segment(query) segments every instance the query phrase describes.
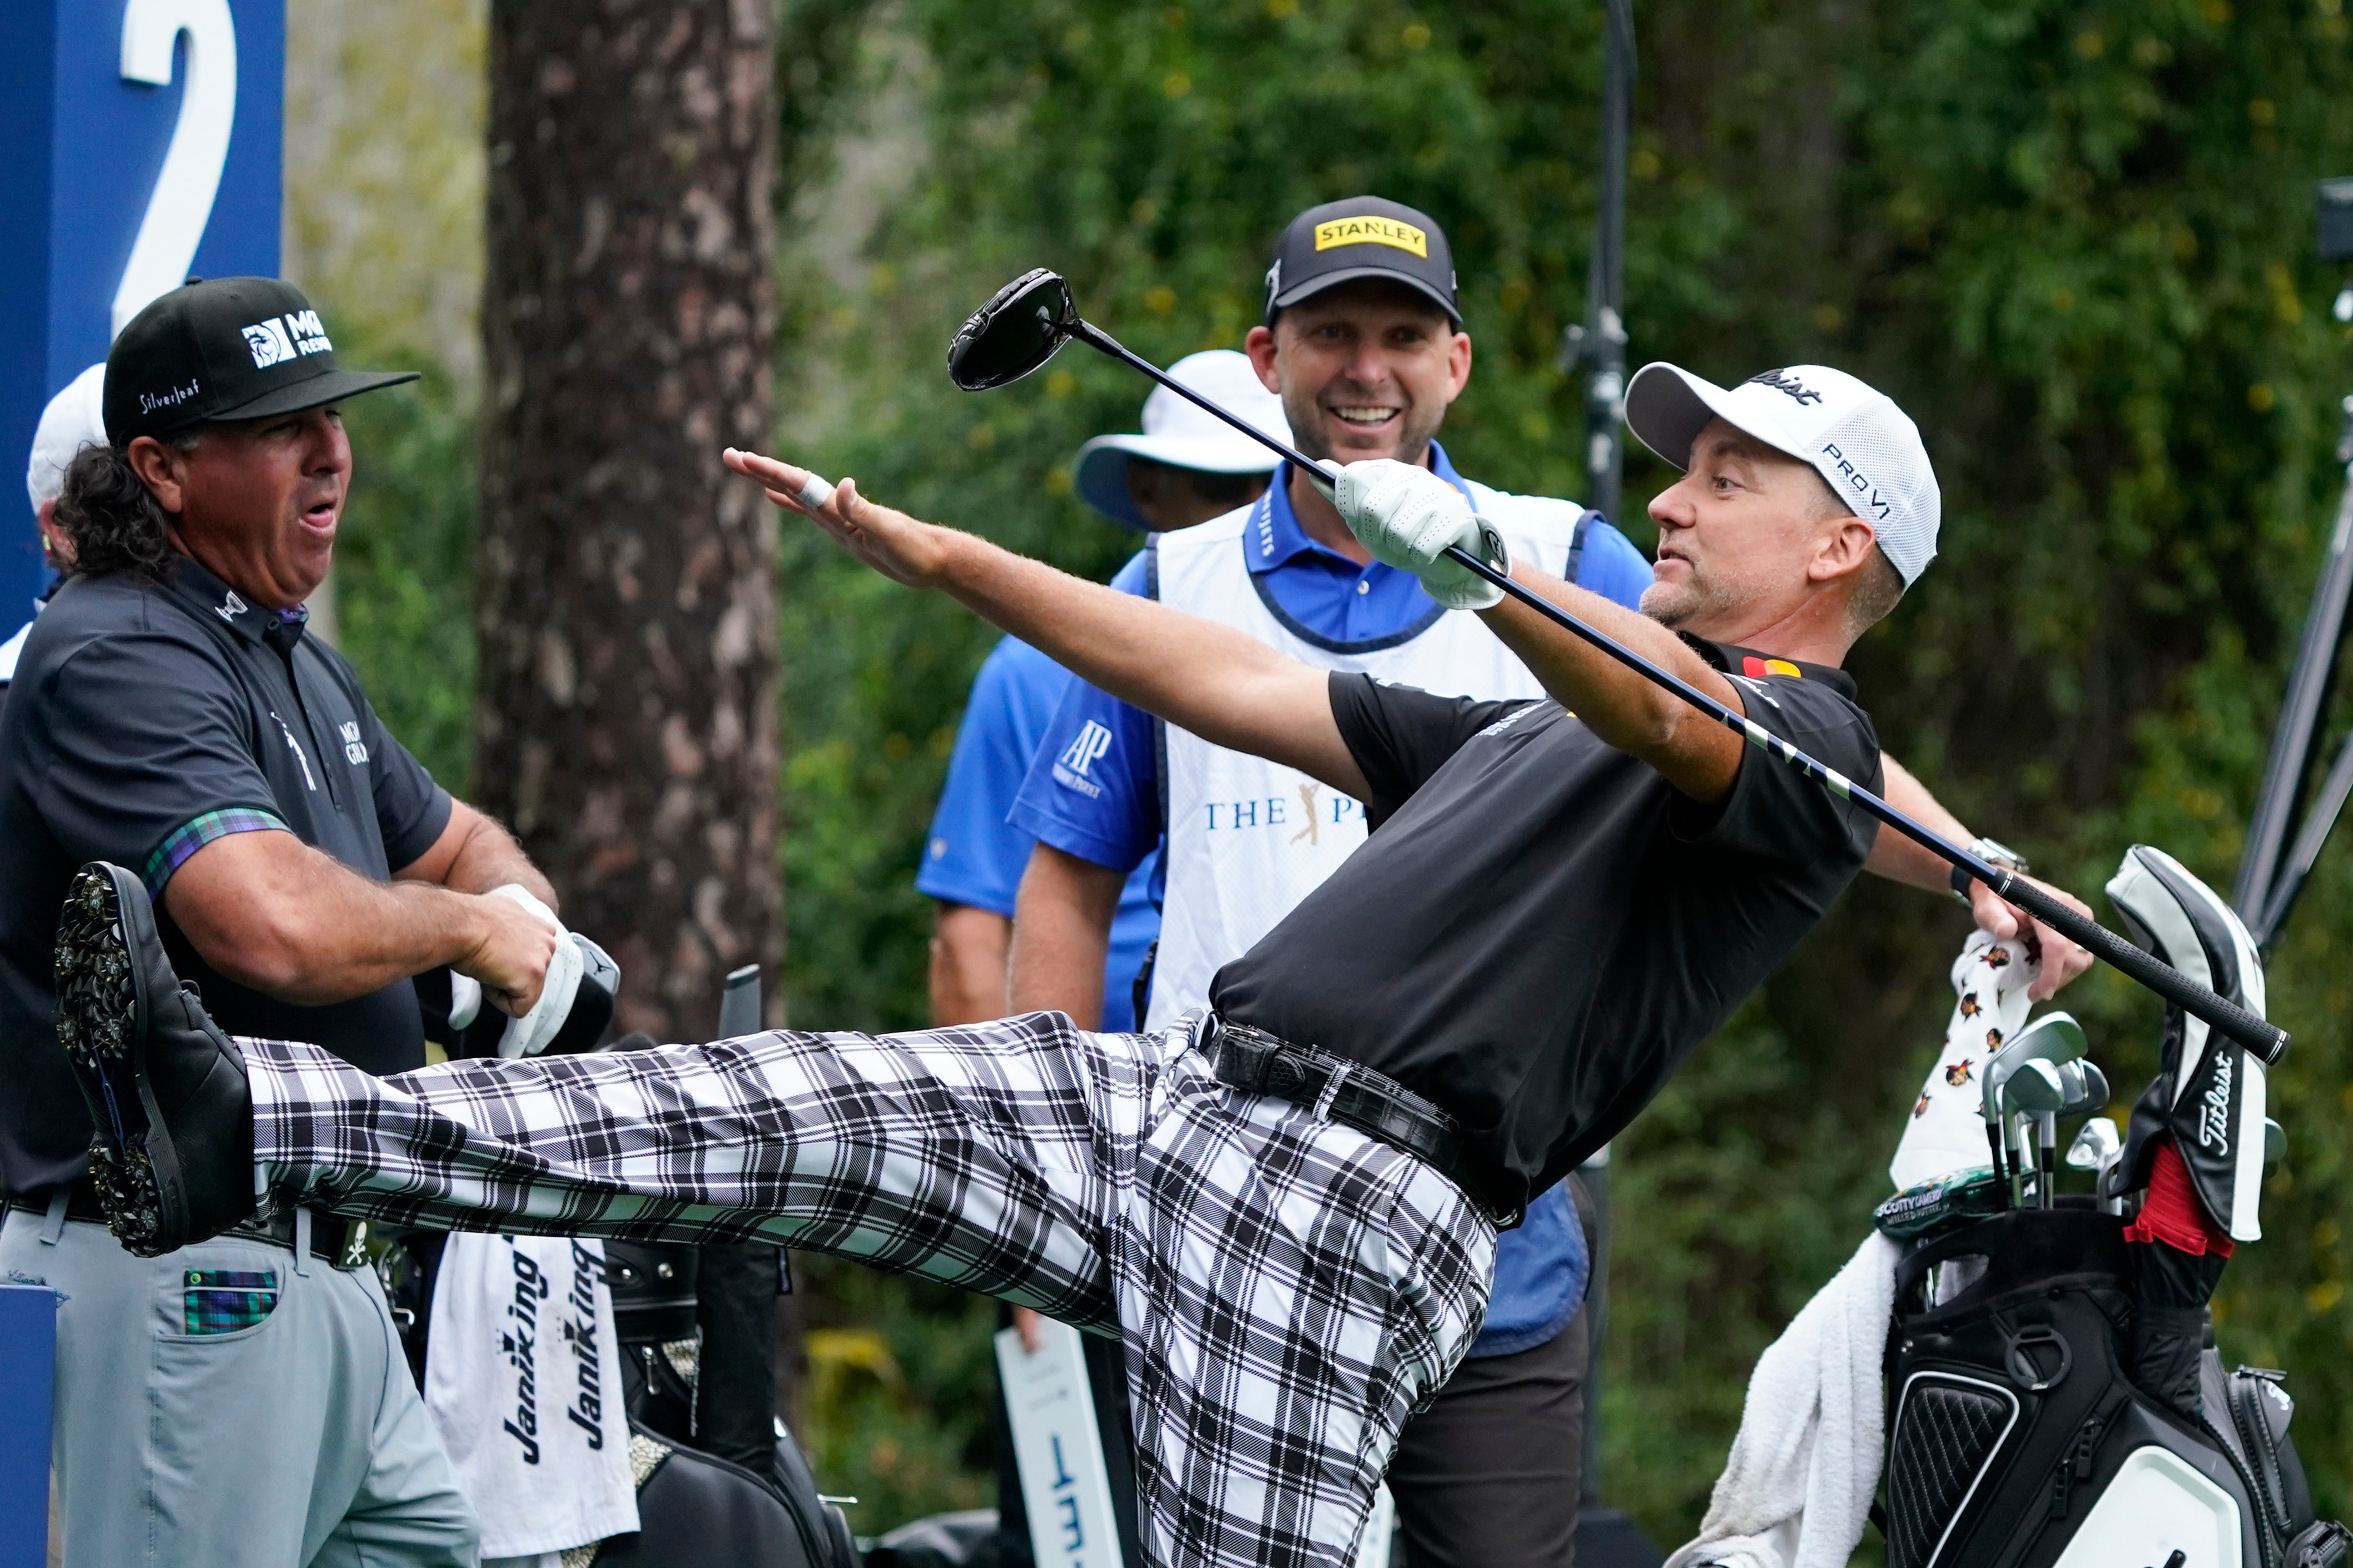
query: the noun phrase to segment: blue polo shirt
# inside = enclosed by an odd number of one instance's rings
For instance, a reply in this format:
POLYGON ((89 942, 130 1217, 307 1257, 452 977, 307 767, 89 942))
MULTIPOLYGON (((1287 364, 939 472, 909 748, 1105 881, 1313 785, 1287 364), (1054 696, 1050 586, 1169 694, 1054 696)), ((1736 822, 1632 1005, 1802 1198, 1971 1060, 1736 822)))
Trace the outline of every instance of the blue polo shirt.
MULTIPOLYGON (((1074 679, 1062 667, 1031 647, 1009 637, 999 640, 976 675, 959 729, 947 777, 926 842, 915 886, 925 895, 1013 917, 1018 889, 1035 841, 1030 834, 1008 823, 1008 810, 1040 739, 1074 679)), ((1102 1027, 1106 1032, 1130 1032, 1137 1026, 1132 998, 1134 979, 1158 931, 1159 914, 1152 886, 1159 864, 1156 853, 1134 868, 1123 890, 1109 942, 1102 1027)))
MULTIPOLYGON (((1036 748, 1010 814, 1013 826, 1064 851, 1112 868, 1152 873, 1156 903, 1164 825, 1154 721, 1149 714, 1074 680, 1036 748), (1056 777, 1056 763, 1076 748, 1086 754, 1082 789, 1056 777)), ((1279 468, 1242 538, 1248 565, 1278 618, 1304 641, 1340 651, 1419 631, 1443 614, 1413 575, 1377 562, 1360 564, 1309 538, 1288 502, 1288 466, 1279 468)), ((1583 1234, 1564 1183, 1536 1199, 1521 1226, 1502 1237, 1485 1326, 1469 1353, 1477 1358, 1508 1354, 1546 1343, 1572 1320, 1584 1296, 1588 1267, 1583 1234)), ((1587 514, 1576 579, 1578 584, 1631 608, 1652 580, 1651 563, 1599 514, 1587 514)), ((1140 552, 1113 580, 1112 586, 1142 597, 1146 588, 1145 560, 1140 552)), ((1440 447, 1432 443, 1432 469, 1468 496, 1468 489, 1440 447)))

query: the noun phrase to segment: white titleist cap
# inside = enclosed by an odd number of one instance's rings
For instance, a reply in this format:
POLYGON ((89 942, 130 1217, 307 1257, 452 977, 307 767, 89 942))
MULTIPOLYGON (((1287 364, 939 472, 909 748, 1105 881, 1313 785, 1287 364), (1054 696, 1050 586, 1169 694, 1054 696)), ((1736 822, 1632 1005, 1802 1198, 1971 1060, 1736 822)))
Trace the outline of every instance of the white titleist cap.
POLYGON ((1680 468, 1687 468, 1693 443, 1712 416, 1815 468, 1854 514, 1874 527, 1877 544, 1909 586, 1935 557, 1940 516, 1940 490, 1916 426, 1890 398, 1849 374, 1817 364, 1768 370, 1728 390, 1662 361, 1646 365, 1630 380, 1625 399, 1625 418, 1633 434, 1660 457, 1680 468))
MULTIPOLYGON (((1080 498, 1113 521, 1143 532, 1152 526, 1136 510, 1126 483, 1126 458, 1131 455, 1180 468, 1222 474, 1270 473, 1280 460, 1273 452, 1166 387, 1155 386, 1142 406, 1142 435, 1105 435, 1086 442, 1077 456, 1075 479, 1080 498)), ((1169 368, 1172 378, 1287 445, 1292 437, 1279 397, 1264 387, 1247 356, 1234 350, 1212 350, 1189 354, 1169 368)))
POLYGON ((39 420, 30 453, 26 473, 27 489, 34 511, 60 494, 66 468, 84 447, 107 445, 102 409, 105 366, 100 363, 87 368, 48 403, 39 420))

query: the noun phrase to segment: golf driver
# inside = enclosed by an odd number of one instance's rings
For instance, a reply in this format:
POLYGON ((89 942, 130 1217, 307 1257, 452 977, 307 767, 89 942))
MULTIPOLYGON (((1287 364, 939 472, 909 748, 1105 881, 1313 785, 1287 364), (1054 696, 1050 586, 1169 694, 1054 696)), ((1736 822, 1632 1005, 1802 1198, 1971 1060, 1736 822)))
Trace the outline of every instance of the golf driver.
MULTIPOLYGON (((2024 879, 1943 837, 1865 789, 1673 674, 1581 621, 1472 553, 1451 545, 1443 552, 1448 559, 1694 708, 1952 865, 2148 988, 2249 1049, 2267 1064, 2275 1062, 2289 1043, 2286 1032, 2214 993, 2024 879)), ((1316 482, 1332 488, 1335 477, 1302 453, 1195 393, 1081 317, 1066 279, 1046 268, 1034 268, 1003 287, 963 324, 948 347, 948 372, 955 385, 971 392, 1004 386, 1040 368, 1072 338, 1115 358, 1279 454, 1316 482)))

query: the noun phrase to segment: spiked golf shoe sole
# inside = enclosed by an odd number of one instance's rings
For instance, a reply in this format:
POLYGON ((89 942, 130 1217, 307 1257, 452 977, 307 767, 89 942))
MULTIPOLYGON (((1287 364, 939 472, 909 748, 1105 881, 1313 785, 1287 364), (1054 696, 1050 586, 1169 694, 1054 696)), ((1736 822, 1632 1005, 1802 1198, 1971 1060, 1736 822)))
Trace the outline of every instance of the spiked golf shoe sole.
POLYGON ((111 879, 94 867, 86 867, 73 877, 61 916, 56 950, 56 1027, 94 1122, 90 1174, 110 1228, 132 1253, 148 1258, 174 1249, 164 1238, 167 1227, 164 1190, 149 1148, 153 1125, 138 1078, 138 1048, 146 1024, 118 895, 111 879))

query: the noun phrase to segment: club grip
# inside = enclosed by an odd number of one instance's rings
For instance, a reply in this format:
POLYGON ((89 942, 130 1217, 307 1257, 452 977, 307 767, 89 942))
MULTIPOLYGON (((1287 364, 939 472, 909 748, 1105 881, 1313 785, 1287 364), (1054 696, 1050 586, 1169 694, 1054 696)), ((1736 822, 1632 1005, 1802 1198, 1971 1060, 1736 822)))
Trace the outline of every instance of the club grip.
POLYGON ((2021 877, 2005 874, 1993 891, 2070 938, 2084 948, 2256 1055, 2267 1065, 2275 1064, 2290 1041, 2286 1032, 2193 981, 2143 949, 2086 918, 2021 877))

